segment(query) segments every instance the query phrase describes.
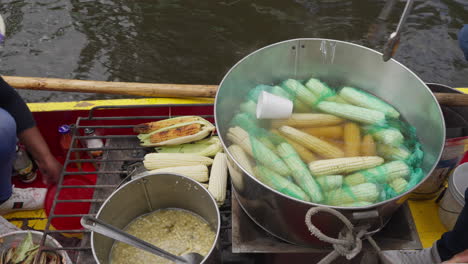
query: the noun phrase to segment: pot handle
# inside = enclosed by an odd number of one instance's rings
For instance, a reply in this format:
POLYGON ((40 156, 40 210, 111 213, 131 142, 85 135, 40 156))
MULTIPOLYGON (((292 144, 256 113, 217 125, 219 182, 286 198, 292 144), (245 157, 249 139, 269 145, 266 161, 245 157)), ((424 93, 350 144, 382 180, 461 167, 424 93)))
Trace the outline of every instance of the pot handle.
POLYGON ((373 230, 368 231, 366 234, 373 234, 380 231, 384 226, 384 223, 382 218, 377 210, 368 210, 370 211, 354 212, 352 214, 352 219, 358 226, 360 223, 365 224, 369 224, 369 221, 371 221, 375 218, 379 223, 377 228, 373 230))

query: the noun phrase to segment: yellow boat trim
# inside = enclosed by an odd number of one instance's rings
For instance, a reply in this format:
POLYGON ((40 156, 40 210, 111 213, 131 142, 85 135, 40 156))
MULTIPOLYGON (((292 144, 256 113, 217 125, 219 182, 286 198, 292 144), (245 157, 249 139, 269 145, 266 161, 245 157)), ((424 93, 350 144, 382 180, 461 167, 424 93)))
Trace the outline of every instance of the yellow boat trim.
POLYGON ((213 98, 146 98, 142 98, 140 99, 124 99, 102 100, 81 101, 65 102, 32 103, 29 103, 28 106, 32 112, 66 111, 79 110, 88 110, 94 107, 99 106, 114 106, 137 105, 152 105, 175 104, 206 104, 215 103, 213 98))

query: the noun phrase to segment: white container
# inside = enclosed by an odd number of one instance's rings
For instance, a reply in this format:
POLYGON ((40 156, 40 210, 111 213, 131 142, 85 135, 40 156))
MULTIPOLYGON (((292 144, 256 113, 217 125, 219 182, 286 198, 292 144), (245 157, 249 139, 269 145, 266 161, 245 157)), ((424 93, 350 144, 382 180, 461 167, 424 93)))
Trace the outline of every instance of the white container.
POLYGON ((287 99, 264 91, 259 94, 257 106, 256 115, 258 119, 287 119, 291 116, 293 109, 293 102, 287 99))
POLYGON ((442 223, 448 230, 452 230, 457 220, 459 215, 465 204, 465 196, 464 198, 465 191, 468 187, 468 163, 464 163, 457 167, 449 178, 448 188, 443 197, 439 205, 439 217, 442 223))

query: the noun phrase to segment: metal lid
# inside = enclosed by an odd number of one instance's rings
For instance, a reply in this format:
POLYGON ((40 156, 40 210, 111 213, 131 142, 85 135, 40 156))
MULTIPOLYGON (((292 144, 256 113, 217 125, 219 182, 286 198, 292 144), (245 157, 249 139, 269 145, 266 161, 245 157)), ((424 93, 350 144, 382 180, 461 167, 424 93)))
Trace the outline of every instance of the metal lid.
POLYGON ((465 192, 468 187, 468 163, 463 163, 456 168, 450 177, 449 182, 449 190, 457 201, 462 205, 466 204, 465 203, 465 192))
POLYGON ((61 134, 65 134, 70 132, 70 126, 68 125, 62 125, 58 128, 58 132, 61 134))

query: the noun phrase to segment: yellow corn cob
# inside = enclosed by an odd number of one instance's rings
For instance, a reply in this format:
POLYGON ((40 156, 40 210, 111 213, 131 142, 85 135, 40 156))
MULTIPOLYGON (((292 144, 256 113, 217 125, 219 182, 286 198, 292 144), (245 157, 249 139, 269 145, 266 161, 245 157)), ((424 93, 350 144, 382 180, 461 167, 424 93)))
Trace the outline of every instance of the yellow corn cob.
POLYGON ((306 165, 302 161, 299 156, 291 145, 285 142, 278 145, 277 150, 279 155, 285 162, 291 170, 293 179, 298 186, 302 188, 302 190, 306 192, 313 202, 319 203, 323 200, 323 196, 319 186, 314 179, 310 173, 306 165))
POLYGON ((299 129, 302 131, 316 137, 324 137, 334 139, 339 139, 343 138, 343 126, 325 126, 323 127, 315 127, 305 128, 299 129))
POLYGON ((351 204, 357 202, 374 202, 378 199, 379 195, 378 189, 376 185, 371 183, 365 183, 358 185, 349 187, 345 186, 341 189, 334 190, 329 192, 327 196, 327 204, 332 205, 339 206, 347 204, 351 204))
POLYGON ((253 170, 250 159, 244 151, 240 146, 234 144, 229 147, 228 148, 229 151, 232 156, 233 156, 234 160, 236 160, 244 170, 251 175, 253 175, 253 170))
MULTIPOLYGON (((317 160, 317 159, 316 155, 306 148, 301 145, 295 141, 286 137, 281 137, 285 140, 292 146, 299 155, 304 162, 307 163, 317 160)), ((281 135, 278 130, 275 129, 271 131, 274 134, 281 136, 281 135)))
POLYGON ((275 153, 269 149, 262 143, 252 136, 249 135, 246 131, 239 127, 229 128, 227 136, 230 141, 235 144, 239 145, 246 153, 250 155, 259 162, 265 166, 284 176, 290 175, 290 171, 286 164, 275 153))
POLYGON ((343 118, 362 123, 367 124, 374 124, 383 123, 385 120, 385 115, 381 112, 369 109, 348 104, 344 104, 331 102, 320 102, 317 106, 318 109, 326 113, 338 116, 343 118))
POLYGON ((215 156, 211 170, 208 190, 213 196, 218 204, 218 205, 222 205, 224 203, 226 196, 228 171, 227 170, 227 164, 226 155, 223 153, 219 153, 215 156))
POLYGON ((322 160, 316 161, 309 163, 309 168, 313 176, 317 176, 338 174, 355 172, 355 171, 372 168, 382 164, 384 160, 382 158, 375 156, 368 157, 353 157, 341 158, 322 160))
POLYGON ((328 143, 318 138, 303 132, 292 127, 287 126, 283 126, 279 128, 280 133, 289 138, 294 140, 305 147, 322 156, 326 158, 338 158, 344 156, 344 152, 340 149, 331 145, 328 143))
POLYGON ((328 175, 326 176, 317 177, 316 179, 317 183, 321 186, 321 189, 325 192, 327 192, 336 189, 341 188, 343 183, 343 176, 339 175, 328 175))
POLYGON ((408 183, 405 179, 401 178, 397 178, 395 179, 389 183, 390 187, 392 187, 397 194, 399 194, 403 192, 406 188, 408 184, 408 183))
POLYGON ((345 156, 348 157, 352 157, 359 156, 360 154, 360 145, 361 143, 360 130, 359 126, 354 123, 346 123, 344 126, 344 132, 345 156))
POLYGON ((174 146, 166 146, 156 147, 155 150, 159 153, 187 153, 199 155, 201 156, 212 157, 222 150, 222 146, 218 136, 214 136, 209 138, 190 143, 183 144, 174 146))
POLYGON ((342 140, 336 139, 332 139, 325 137, 320 137, 320 139, 328 143, 333 146, 337 147, 338 148, 344 152, 345 150, 344 146, 344 142, 342 140))
POLYGON ((364 156, 376 156, 376 145, 372 136, 373 135, 368 134, 363 137, 361 145, 361 155, 364 156))
POLYGON ((190 178, 196 181, 200 182, 204 182, 208 181, 208 169, 206 165, 193 165, 195 166, 190 166, 170 167, 152 170, 149 172, 154 173, 176 173, 190 178))
POLYGON ((377 144, 377 153, 381 156, 387 160, 405 160, 410 157, 411 153, 404 147, 403 146, 399 147, 395 147, 387 145, 381 144, 377 144))
POLYGON ((407 177, 410 173, 410 168, 405 162, 399 161, 392 161, 371 169, 363 170, 352 174, 344 178, 344 182, 349 185, 356 185, 361 184, 366 182, 379 183, 381 184, 390 182, 397 178, 407 177))
POLYGON ((207 166, 213 164, 213 159, 206 157, 197 155, 181 153, 150 153, 145 155, 143 163, 145 168, 149 170, 153 170, 162 168, 184 166, 203 165, 207 166))
POLYGON ((333 115, 324 114, 306 113, 298 113, 296 114, 292 114, 290 118, 285 120, 272 120, 271 125, 274 129, 285 125, 295 127, 297 128, 316 127, 335 125, 342 123, 343 119, 340 118, 333 115))

